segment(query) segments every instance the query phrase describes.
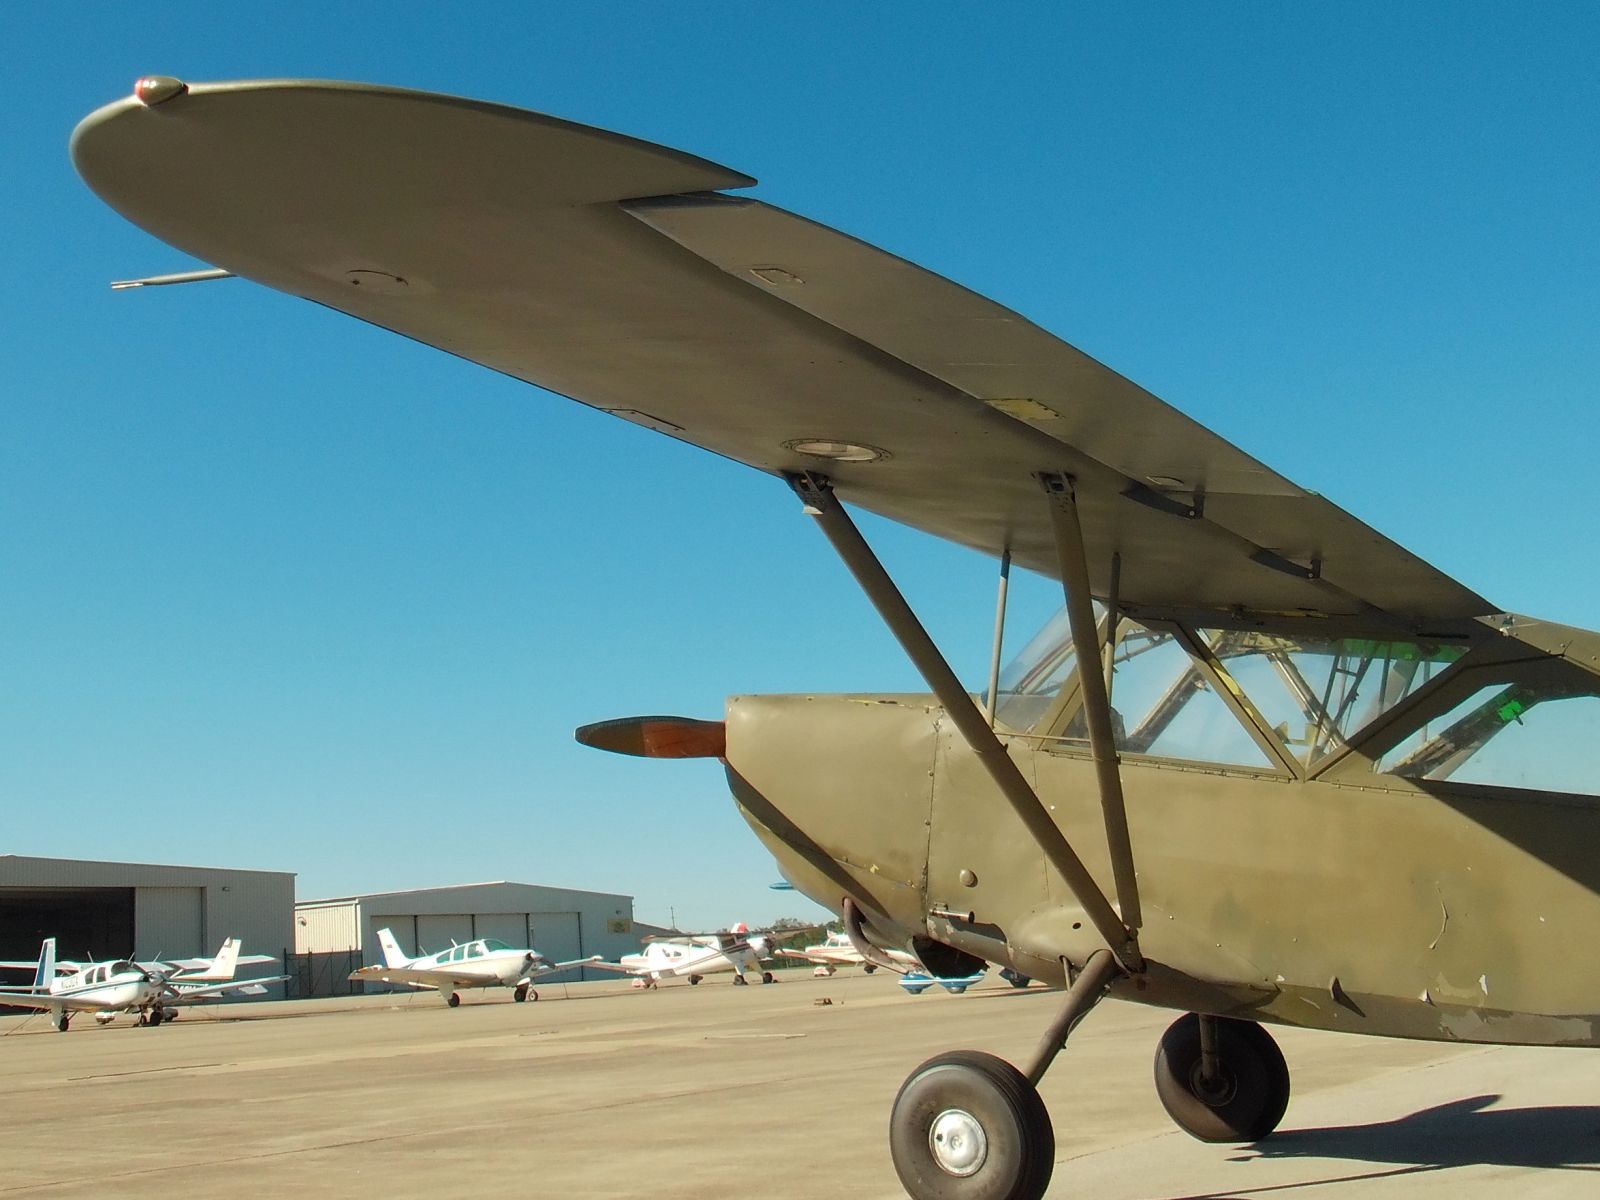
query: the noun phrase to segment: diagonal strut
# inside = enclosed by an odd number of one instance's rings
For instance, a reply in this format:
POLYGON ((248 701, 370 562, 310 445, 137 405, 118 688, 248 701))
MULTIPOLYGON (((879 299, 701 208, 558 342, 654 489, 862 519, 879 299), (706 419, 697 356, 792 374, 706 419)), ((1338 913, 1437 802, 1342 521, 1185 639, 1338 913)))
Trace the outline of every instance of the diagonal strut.
POLYGON ((987 718, 966 691, 834 493, 826 477, 811 473, 784 476, 899 642, 977 758, 1082 907, 1123 969, 1133 974, 1144 966, 1134 933, 1123 922, 988 723, 987 718))

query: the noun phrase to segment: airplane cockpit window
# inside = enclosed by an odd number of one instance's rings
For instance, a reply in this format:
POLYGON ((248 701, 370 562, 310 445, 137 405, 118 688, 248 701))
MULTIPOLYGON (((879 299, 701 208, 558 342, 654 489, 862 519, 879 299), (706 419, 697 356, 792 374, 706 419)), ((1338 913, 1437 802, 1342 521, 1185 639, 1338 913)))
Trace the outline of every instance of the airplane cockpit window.
POLYGON ((471 943, 466 949, 466 958, 476 958, 484 956, 485 951, 482 943, 471 943))
POLYGON ((1600 681, 1580 690, 1571 683, 1518 681, 1487 684, 1380 755, 1378 771, 1408 778, 1600 796, 1600 681))
POLYGON ((480 943, 485 953, 504 951, 511 948, 506 943, 497 939, 485 939, 480 943))
POLYGON ((1290 751, 1308 765, 1347 744, 1355 734, 1442 673, 1466 652, 1463 646, 1350 638, 1310 638, 1257 631, 1203 631, 1215 656, 1290 751))
POLYGON ((1038 724, 1052 708, 1064 683, 1071 677, 1076 661, 1065 609, 1060 607, 1000 674, 996 711, 996 721, 1013 729, 1028 730, 1038 724))
MULTIPOLYGON (((1271 768, 1272 762, 1213 688, 1179 641, 1169 632, 1149 629, 1132 622, 1123 622, 1118 640, 1110 683, 1110 697, 1117 748, 1123 753, 1261 768, 1271 768)), ((1068 738, 1086 738, 1086 726, 1081 712, 1067 728, 1068 738)))
POLYGON ((119 961, 112 963, 108 970, 108 976, 114 976, 135 971, 136 969, 132 963, 128 961, 119 961))

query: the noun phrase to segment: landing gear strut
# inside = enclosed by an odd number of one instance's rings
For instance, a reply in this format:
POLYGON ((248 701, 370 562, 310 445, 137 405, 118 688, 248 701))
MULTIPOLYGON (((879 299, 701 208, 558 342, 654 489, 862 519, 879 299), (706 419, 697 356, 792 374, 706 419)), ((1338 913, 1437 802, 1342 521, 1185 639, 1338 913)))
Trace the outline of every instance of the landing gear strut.
MULTIPOLYGON (((1050 1183, 1055 1150, 1052 1124, 1036 1088, 1078 1022, 1092 1009, 1121 970, 1107 950, 1091 954, 1025 1071, 983 1052, 959 1051, 935 1057, 916 1069, 901 1087, 890 1116, 890 1147, 897 1174, 912 1200, 1040 1200, 1050 1183)), ((1273 1038, 1255 1022, 1187 1013, 1164 1034, 1155 1060, 1158 1096, 1176 1124, 1197 1139, 1216 1142, 1251 1142, 1268 1136, 1283 1117, 1289 1097, 1289 1073, 1273 1038)))
POLYGON ((1270 1135, 1284 1115, 1290 1095, 1290 1079, 1285 1061, 1271 1034, 1254 1022, 1188 1013, 1173 1023, 1162 1037, 1155 1060, 1155 1081, 1159 1098, 1172 1120, 1189 1135, 1206 1142, 1253 1142, 1270 1135))
POLYGON ((890 1114, 890 1149, 898 1176, 913 1200, 1040 1200, 1049 1183, 1054 1163, 1054 1130, 1036 1086, 1063 1046, 1072 1029, 1097 1002, 1120 969, 1108 950, 1093 953, 1066 996, 1062 1011, 1048 1029, 1026 1073, 994 1056, 968 1050, 937 1056, 916 1069, 901 1088, 890 1114))

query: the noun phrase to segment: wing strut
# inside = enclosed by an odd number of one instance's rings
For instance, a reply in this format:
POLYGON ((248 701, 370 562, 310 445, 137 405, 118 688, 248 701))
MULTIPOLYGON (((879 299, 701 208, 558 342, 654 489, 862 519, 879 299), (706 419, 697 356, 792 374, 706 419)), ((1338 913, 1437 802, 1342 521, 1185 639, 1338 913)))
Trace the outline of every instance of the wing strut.
POLYGON ((1048 496, 1072 638, 1078 652, 1080 682, 1092 756, 1095 764, 1107 841, 1122 921, 1134 932, 1142 926, 1142 917, 1105 677, 1088 655, 1090 648, 1099 649, 1098 627, 1093 612, 1087 563, 1080 518, 1071 476, 1043 472, 1037 477, 1048 496))
POLYGON ((813 518, 936 696, 959 732, 1079 903, 1123 969, 1133 974, 1144 969, 1135 934, 1124 924, 988 723, 986 716, 960 682, 836 496, 826 476, 804 473, 784 476, 813 518))

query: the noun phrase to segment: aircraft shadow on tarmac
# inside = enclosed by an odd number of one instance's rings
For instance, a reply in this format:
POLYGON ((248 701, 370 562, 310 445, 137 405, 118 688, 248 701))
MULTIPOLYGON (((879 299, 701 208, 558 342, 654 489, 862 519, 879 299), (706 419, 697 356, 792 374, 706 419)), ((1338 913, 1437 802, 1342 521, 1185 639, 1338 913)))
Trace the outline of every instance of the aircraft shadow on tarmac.
POLYGON ((1490 1107, 1502 1098, 1497 1095, 1484 1095, 1446 1103, 1387 1122, 1322 1128, 1285 1129, 1251 1148, 1259 1158, 1314 1157, 1441 1167, 1479 1165, 1517 1167, 1600 1169, 1600 1106, 1562 1106, 1498 1109, 1490 1107))
POLYGON ((1230 1161, 1242 1163, 1302 1158, 1343 1160, 1373 1164, 1396 1164, 1393 1168, 1209 1193, 1185 1193, 1182 1200, 1242 1200, 1271 1193, 1291 1194, 1336 1183, 1353 1183, 1475 1166, 1600 1172, 1600 1106, 1559 1106, 1492 1110, 1500 1095, 1481 1095, 1444 1104, 1389 1121, 1333 1127, 1281 1129, 1268 1140, 1249 1146, 1248 1153, 1230 1161))

